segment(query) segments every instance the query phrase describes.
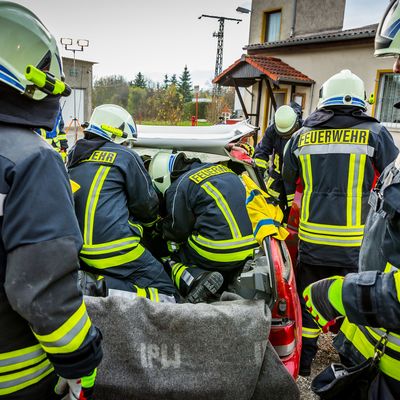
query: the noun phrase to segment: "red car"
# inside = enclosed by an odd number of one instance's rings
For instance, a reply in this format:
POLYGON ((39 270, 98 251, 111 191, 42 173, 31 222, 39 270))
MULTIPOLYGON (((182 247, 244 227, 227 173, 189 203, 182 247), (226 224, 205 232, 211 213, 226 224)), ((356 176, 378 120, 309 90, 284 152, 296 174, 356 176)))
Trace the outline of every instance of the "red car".
MULTIPOLYGON (((290 251, 285 242, 270 238, 266 238, 258 255, 254 258, 255 270, 260 272, 258 276, 262 280, 263 294, 272 314, 272 325, 269 339, 283 363, 293 377, 297 378, 300 363, 301 345, 301 315, 299 299, 297 294, 292 260, 295 260, 294 247, 290 245, 290 251)), ((138 147, 147 148, 142 153, 150 155, 154 150, 147 149, 168 149, 178 151, 193 152, 205 161, 211 162, 224 160, 229 160, 242 164, 247 173, 256 183, 262 187, 263 181, 253 161, 242 152, 233 150, 236 143, 246 137, 251 136, 256 128, 245 121, 232 125, 217 125, 206 127, 144 126, 138 126, 138 140, 135 144, 135 148, 141 152, 138 147)), ((238 293, 242 295, 245 291, 241 291, 240 286, 246 280, 256 282, 255 272, 244 272, 238 282, 239 288, 238 293)))

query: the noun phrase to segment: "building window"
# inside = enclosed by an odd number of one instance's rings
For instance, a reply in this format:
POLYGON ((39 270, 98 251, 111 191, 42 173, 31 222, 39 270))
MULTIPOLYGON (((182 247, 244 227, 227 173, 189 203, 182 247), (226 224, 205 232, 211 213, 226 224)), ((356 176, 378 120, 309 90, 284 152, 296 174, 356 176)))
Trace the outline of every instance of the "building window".
POLYGON ((76 68, 70 68, 69 72, 69 76, 72 77, 78 77, 78 69, 76 68))
POLYGON ((376 110, 375 114, 377 119, 384 123, 389 125, 394 124, 400 124, 400 110, 393 107, 395 103, 399 102, 400 94, 400 76, 396 74, 390 73, 381 73, 379 80, 379 86, 378 95, 376 101, 376 110))
POLYGON ((264 38, 264 42, 271 42, 278 41, 280 40, 281 18, 281 11, 275 11, 273 12, 266 12, 264 15, 265 21, 264 19, 265 29, 264 38))

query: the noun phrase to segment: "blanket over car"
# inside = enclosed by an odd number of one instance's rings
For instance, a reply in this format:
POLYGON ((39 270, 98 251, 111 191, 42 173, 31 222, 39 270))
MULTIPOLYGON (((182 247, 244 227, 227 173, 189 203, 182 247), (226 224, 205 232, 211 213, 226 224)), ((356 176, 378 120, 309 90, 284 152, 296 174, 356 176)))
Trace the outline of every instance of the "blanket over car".
POLYGON ((299 393, 296 384, 281 362, 268 340, 271 323, 271 316, 263 301, 238 300, 217 302, 212 304, 183 304, 155 303, 140 297, 129 299, 121 297, 109 297, 105 298, 85 297, 87 308, 93 322, 101 329, 103 336, 104 359, 98 369, 96 384, 96 399, 101 400, 123 400, 179 399, 183 400, 230 399, 271 399, 284 400, 299 399, 299 393))

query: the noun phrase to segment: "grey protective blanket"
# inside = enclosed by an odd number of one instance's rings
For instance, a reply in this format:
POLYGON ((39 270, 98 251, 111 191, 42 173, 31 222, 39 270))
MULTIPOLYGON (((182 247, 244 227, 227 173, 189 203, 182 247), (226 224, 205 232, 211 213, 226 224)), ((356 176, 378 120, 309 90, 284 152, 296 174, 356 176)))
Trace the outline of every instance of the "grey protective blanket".
POLYGON ((244 399, 269 399, 290 400, 299 398, 297 386, 282 364, 267 340, 271 321, 269 309, 265 315, 264 303, 260 301, 227 301, 211 304, 180 304, 154 303, 142 298, 127 299, 118 297, 99 298, 85 297, 91 320, 102 330, 104 355, 103 361, 98 370, 96 392, 98 400, 163 399, 219 399, 239 400, 244 399))

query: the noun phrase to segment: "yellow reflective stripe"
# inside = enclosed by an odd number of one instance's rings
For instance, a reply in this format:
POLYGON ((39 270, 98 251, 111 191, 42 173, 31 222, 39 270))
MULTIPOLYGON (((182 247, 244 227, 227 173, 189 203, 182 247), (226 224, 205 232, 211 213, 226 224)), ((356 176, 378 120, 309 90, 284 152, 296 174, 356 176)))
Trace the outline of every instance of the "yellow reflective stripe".
MULTIPOLYGON (((387 334, 388 338, 388 340, 387 347, 390 348, 399 353, 399 362, 400 360, 400 335, 391 332, 387 334)), ((375 328, 365 327, 366 329, 373 338, 378 342, 382 336, 386 334, 386 330, 375 328)))
POLYGON ((360 157, 359 164, 359 168, 357 180, 357 188, 356 197, 357 195, 356 204, 356 221, 355 225, 361 225, 362 209, 363 188, 366 158, 366 154, 362 154, 358 156, 360 157))
POLYGON ((350 154, 349 161, 348 186, 347 187, 347 197, 346 214, 347 226, 351 227, 361 225, 362 209, 363 186, 366 160, 366 154, 350 154))
POLYGON ((191 235, 191 239, 201 245, 216 249, 236 249, 240 247, 252 245, 257 246, 257 242, 253 235, 248 235, 239 239, 214 240, 205 237, 201 235, 191 235))
POLYGON ((187 268, 186 266, 181 263, 175 263, 172 267, 172 275, 174 279, 175 284, 179 290, 180 287, 180 279, 183 273, 187 268))
POLYGON ((398 268, 394 266, 388 262, 387 263, 385 267, 384 272, 387 273, 394 271, 398 271, 398 268))
POLYGON ((141 236, 143 237, 143 228, 140 224, 136 223, 134 223, 128 220, 128 224, 133 227, 139 230, 141 236))
POLYGON ((145 248, 139 244, 129 252, 117 256, 100 259, 89 259, 85 257, 79 256, 85 263, 91 267, 98 269, 104 269, 108 268, 117 267, 121 265, 135 260, 141 256, 145 252, 145 248))
POLYGON ((268 194, 272 195, 273 196, 278 198, 280 197, 280 193, 271 188, 272 185, 275 181, 275 179, 271 177, 269 177, 266 184, 268 192, 268 194))
POLYGON ((396 271, 393 276, 394 278, 395 285, 397 294, 397 298, 400 303, 400 271, 396 271))
POLYGON ((231 232, 233 238, 237 238, 241 237, 241 234, 235 218, 232 213, 231 209, 220 191, 213 185, 209 181, 200 186, 206 191, 207 195, 208 194, 214 199, 218 207, 224 216, 227 222, 231 232))
POLYGON ((97 171, 94 178, 90 188, 87 200, 85 212, 84 231, 84 244, 92 244, 93 238, 93 233, 94 219, 95 213, 101 190, 107 175, 112 167, 100 166, 97 171))
POLYGON ((300 229, 303 229, 309 232, 316 233, 316 234, 320 233, 329 234, 337 236, 358 236, 363 235, 364 231, 364 225, 357 226, 351 227, 339 225, 331 225, 319 224, 308 222, 300 221, 300 229))
POLYGON ((34 332, 34 334, 39 341, 43 348, 48 353, 52 353, 59 354, 70 353, 78 349, 83 342, 91 326, 91 322, 87 313, 85 304, 83 301, 81 305, 58 329, 47 335, 40 335, 34 332))
POLYGON ((159 302, 158 288, 157 290, 157 288, 149 287, 148 286, 149 297, 150 295, 150 300, 154 302, 159 302))
POLYGON ((221 262, 229 262, 242 261, 248 258, 253 256, 253 249, 249 249, 247 250, 228 253, 216 253, 207 251, 200 248, 189 238, 188 243, 192 249, 196 251, 200 255, 205 258, 212 261, 221 262))
POLYGON ((346 214, 347 226, 352 226, 353 224, 352 218, 353 214, 352 210, 353 206, 353 203, 355 194, 353 193, 354 179, 355 162, 356 158, 356 154, 350 154, 349 161, 348 182, 347 191, 347 195, 346 214))
POLYGON ((0 353, 0 373, 18 370, 35 364, 47 357, 41 346, 38 344, 33 346, 9 352, 4 353, 0 353))
POLYGON ((336 236, 320 235, 312 233, 299 229, 299 238, 304 241, 316 244, 322 244, 331 246, 348 247, 357 247, 361 246, 362 236, 340 237, 336 236))
POLYGON ((255 159, 256 166, 260 168, 267 169, 268 165, 268 162, 266 160, 258 158, 255 159))
POLYGON ((156 222, 160 220, 161 217, 160 216, 156 216, 158 217, 154 220, 150 222, 146 223, 143 223, 141 224, 145 227, 152 227, 156 222))
MULTIPOLYGON (((362 355, 367 359, 374 356, 375 351, 374 346, 357 326, 357 325, 350 323, 347 318, 345 318, 341 327, 341 331, 345 336, 362 355)), ((392 358, 385 353, 380 360, 379 365, 379 369, 385 374, 399 381, 400 381, 400 352, 399 355, 399 359, 392 358)), ((390 344, 388 342, 387 346, 390 344)))
POLYGON ((54 367, 53 367, 48 359, 45 359, 43 362, 33 367, 14 373, 0 376, 0 396, 10 394, 32 385, 40 381, 49 374, 54 371, 54 367))
POLYGON ((295 194, 294 193, 292 194, 287 194, 286 197, 288 200, 294 200, 295 194))
POLYGON ((311 196, 313 188, 312 170, 311 161, 311 157, 308 153, 307 155, 300 155, 299 158, 301 163, 303 174, 304 187, 304 191, 302 199, 301 210, 301 220, 308 221, 309 215, 309 208, 311 196))
POLYGON ((140 287, 136 285, 132 285, 136 288, 137 292, 137 296, 140 297, 147 298, 146 290, 145 289, 140 287))
POLYGON ((302 329, 302 336, 308 338, 318 338, 319 335, 321 331, 321 329, 307 328, 303 326, 302 329))
POLYGON ((139 243, 141 238, 135 237, 127 238, 112 242, 107 242, 99 244, 93 245, 83 245, 80 254, 104 254, 111 253, 128 249, 133 247, 134 249, 139 243))

